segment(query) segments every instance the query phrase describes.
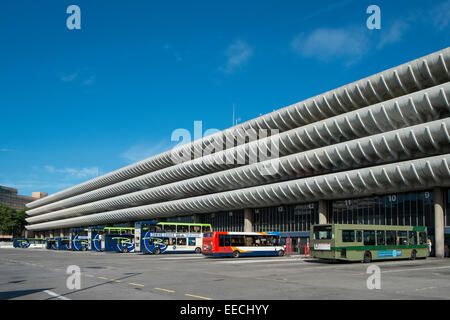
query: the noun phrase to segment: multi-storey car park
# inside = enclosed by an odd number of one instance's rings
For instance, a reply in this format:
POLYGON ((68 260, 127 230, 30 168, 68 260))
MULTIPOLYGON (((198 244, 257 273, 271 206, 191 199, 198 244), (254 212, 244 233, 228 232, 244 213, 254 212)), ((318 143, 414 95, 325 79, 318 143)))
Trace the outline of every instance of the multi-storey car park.
POLYGON ((433 255, 444 256, 446 234, 450 234, 450 47, 235 126, 88 181, 27 204, 27 228, 39 237, 66 236, 70 228, 92 226, 114 226, 128 224, 143 220, 176 221, 210 223, 215 231, 280 231, 283 237, 290 237, 297 251, 301 250, 308 237, 311 224, 322 223, 426 226, 433 245, 433 255), (274 150, 275 145, 279 157, 262 157, 258 155, 274 150), (174 156, 190 155, 189 159, 174 162, 174 156), (266 137, 260 135, 253 139, 253 132, 270 132, 266 137), (267 168, 272 168, 272 174, 267 173, 267 168))

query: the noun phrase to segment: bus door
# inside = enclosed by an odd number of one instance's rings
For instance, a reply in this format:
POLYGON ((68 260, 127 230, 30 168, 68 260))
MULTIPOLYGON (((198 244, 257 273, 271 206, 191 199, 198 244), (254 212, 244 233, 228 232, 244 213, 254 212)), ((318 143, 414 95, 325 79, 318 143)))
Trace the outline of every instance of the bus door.
POLYGON ((135 247, 134 244, 134 235, 130 234, 106 234, 104 235, 105 241, 104 240, 105 246, 105 251, 116 252, 124 252, 122 253, 130 252, 134 252, 135 247))

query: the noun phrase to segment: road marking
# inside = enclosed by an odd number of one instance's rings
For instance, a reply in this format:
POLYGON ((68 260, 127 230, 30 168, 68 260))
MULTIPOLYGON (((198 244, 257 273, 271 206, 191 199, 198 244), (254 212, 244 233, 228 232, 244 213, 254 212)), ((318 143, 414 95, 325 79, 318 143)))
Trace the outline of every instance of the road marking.
MULTIPOLYGON (((387 273, 404 272, 408 271, 425 270, 430 270, 441 269, 445 269, 450 268, 450 266, 444 266, 442 267, 434 267, 416 268, 405 269, 393 270, 386 270, 388 271, 381 270, 382 275, 383 274, 387 273)), ((356 275, 367 274, 365 273, 356 273, 358 274, 353 274, 356 275)), ((382 268, 382 265, 381 266, 382 268)))
POLYGON ((44 290, 43 292, 47 293, 49 295, 58 298, 56 299, 65 300, 72 300, 66 297, 64 297, 60 295, 59 295, 56 293, 49 290, 44 290))
POLYGON ((210 300, 212 300, 212 298, 204 297, 196 295, 189 294, 185 294, 185 296, 193 297, 201 299, 210 300))
POLYGON ((129 283, 127 284, 137 286, 144 287, 144 285, 135 283, 129 283))
POLYGON ((206 259, 205 257, 201 256, 197 257, 175 257, 161 258, 157 260, 182 260, 199 259, 206 259))
POLYGON ((108 278, 104 277, 99 277, 101 276, 97 277, 97 278, 105 280, 108 280, 108 278))
POLYGON ((172 293, 175 292, 174 290, 170 290, 161 288, 154 288, 155 290, 159 290, 172 293))
POLYGON ((112 279, 109 280, 116 282, 122 282, 120 280, 112 279))
POLYGON ((299 262, 304 263, 302 260, 298 259, 288 259, 284 258, 282 259, 267 259, 261 260, 263 259, 255 260, 243 260, 223 261, 217 261, 217 263, 232 264, 237 264, 254 263, 265 262, 263 263, 272 262, 278 262, 282 261, 287 262, 299 262))
POLYGON ((88 274, 87 274, 84 276, 91 277, 93 278, 95 276, 88 274))

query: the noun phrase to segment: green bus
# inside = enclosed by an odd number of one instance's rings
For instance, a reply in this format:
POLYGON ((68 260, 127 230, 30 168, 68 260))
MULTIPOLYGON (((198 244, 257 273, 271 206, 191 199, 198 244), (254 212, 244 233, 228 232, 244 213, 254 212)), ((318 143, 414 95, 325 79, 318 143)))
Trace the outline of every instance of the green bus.
POLYGON ((428 254, 427 237, 427 229, 423 226, 403 226, 381 225, 345 224, 320 224, 312 226, 310 235, 311 257, 321 259, 352 261, 360 261, 368 263, 374 260, 385 260, 426 258, 428 254))

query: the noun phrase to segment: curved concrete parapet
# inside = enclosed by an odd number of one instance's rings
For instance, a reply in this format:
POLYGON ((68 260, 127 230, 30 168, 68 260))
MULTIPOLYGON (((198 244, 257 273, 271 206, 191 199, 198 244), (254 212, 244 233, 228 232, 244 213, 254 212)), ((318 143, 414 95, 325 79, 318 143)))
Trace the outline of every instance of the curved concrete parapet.
POLYGON ((239 189, 259 185, 277 182, 287 177, 296 178, 322 174, 377 164, 386 163, 450 152, 450 118, 431 122, 337 144, 258 163, 185 180, 136 192, 131 193, 32 217, 25 219, 30 223, 38 223, 58 219, 64 219, 104 211, 111 208, 117 209, 195 196, 229 190, 239 189), (271 172, 276 173, 271 175, 265 173, 271 172))
MULTIPOLYGON (((258 154, 266 154, 271 147, 278 144, 280 157, 295 153, 311 150, 325 146, 382 133, 450 116, 450 82, 387 101, 356 110, 284 132, 280 134, 255 141, 167 168, 159 170, 79 195, 27 211, 28 215, 35 216, 96 201, 184 180, 224 170, 232 169, 247 164, 244 160, 252 157, 256 159, 258 154)), ((222 187, 216 190, 225 190, 229 182, 225 181, 222 187)), ((137 204, 134 202, 130 202, 130 207, 137 204)))
MULTIPOLYGON (((229 139, 233 142, 236 138, 247 136, 247 130, 270 129, 277 129, 282 132, 380 102, 444 83, 450 80, 450 48, 445 49, 344 86, 339 88, 281 109, 188 144, 160 154, 88 181, 27 204, 27 208, 35 208, 64 199, 78 195, 151 172, 173 166, 172 156, 179 153, 200 154, 206 148, 212 146, 222 151, 224 139, 229 139)), ((246 139, 238 139, 238 143, 244 144, 246 139)))
POLYGON ((250 207, 254 208, 267 206, 316 201, 322 199, 334 199, 382 193, 410 191, 416 188, 431 188, 435 186, 450 186, 450 154, 437 156, 372 167, 363 168, 347 171, 259 186, 171 201, 124 209, 41 223, 27 226, 27 230, 45 230, 55 228, 66 228, 76 226, 84 226, 155 218, 180 214, 204 213, 227 210, 236 210, 250 207))

